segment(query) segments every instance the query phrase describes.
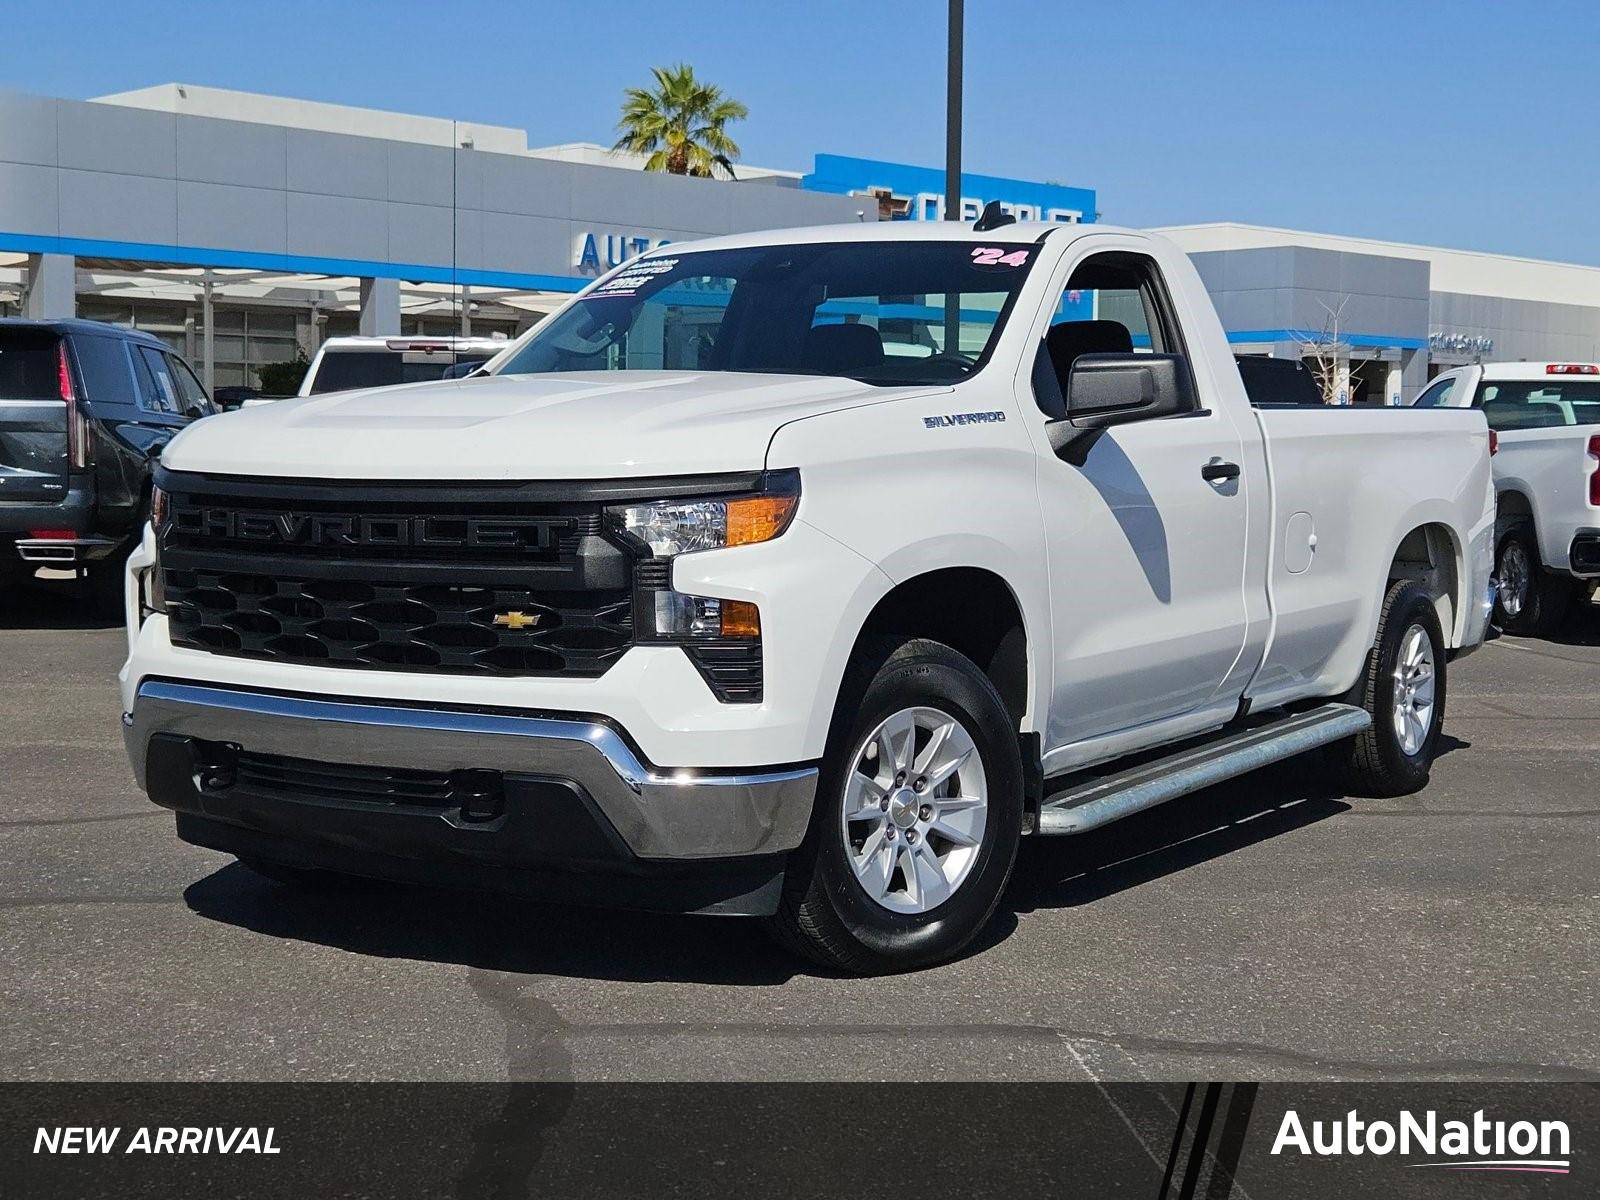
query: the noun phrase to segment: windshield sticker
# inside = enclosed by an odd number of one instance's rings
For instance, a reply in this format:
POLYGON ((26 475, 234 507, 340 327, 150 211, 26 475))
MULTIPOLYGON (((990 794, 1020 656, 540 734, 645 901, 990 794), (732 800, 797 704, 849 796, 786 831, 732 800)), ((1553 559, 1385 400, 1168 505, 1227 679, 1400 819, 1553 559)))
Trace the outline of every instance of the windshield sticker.
POLYGON ((635 295, 638 289, 657 276, 669 273, 678 265, 679 259, 675 258, 643 259, 627 266, 617 275, 599 285, 590 295, 594 297, 618 297, 635 295))
POLYGON ((1003 247, 980 247, 972 248, 971 256, 974 266, 989 266, 1020 267, 1027 263, 1030 253, 1027 248, 1013 250, 1009 252, 1003 247))

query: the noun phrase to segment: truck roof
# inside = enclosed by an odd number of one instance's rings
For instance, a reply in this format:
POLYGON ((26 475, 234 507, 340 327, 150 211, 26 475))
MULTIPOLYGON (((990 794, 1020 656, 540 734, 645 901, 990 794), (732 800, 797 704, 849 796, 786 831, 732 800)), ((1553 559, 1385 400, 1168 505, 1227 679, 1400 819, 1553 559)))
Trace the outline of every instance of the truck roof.
POLYGON ((1580 378, 1588 377, 1600 381, 1600 364, 1575 361, 1542 361, 1493 362, 1481 364, 1485 380, 1524 381, 1571 377, 1580 378))
POLYGON ((0 319, 0 328, 15 328, 48 330, 59 335, 72 333, 120 337, 159 347, 165 345, 161 340, 148 332, 124 326, 78 318, 32 319, 7 317, 0 319))
POLYGON ((1146 231, 1101 224, 1032 221, 1012 223, 982 231, 974 230, 972 222, 905 220, 824 225, 734 234, 669 244, 642 257, 670 256, 675 250, 719 250, 793 243, 947 240, 977 244, 1036 242, 1051 234, 1076 237, 1092 233, 1128 234, 1147 241, 1161 238, 1146 231))

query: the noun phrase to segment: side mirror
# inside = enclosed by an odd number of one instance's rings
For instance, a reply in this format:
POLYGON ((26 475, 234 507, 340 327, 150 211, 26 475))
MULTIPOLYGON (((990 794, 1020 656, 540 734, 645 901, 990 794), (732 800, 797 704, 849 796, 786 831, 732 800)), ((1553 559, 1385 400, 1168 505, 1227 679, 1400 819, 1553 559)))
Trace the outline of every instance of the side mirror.
POLYGON ((1085 432, 1134 421, 1177 415, 1194 410, 1195 406, 1189 372, 1184 356, 1163 354, 1095 353, 1080 355, 1073 364, 1066 386, 1065 405, 1066 417, 1047 426, 1052 447, 1059 452, 1085 432))

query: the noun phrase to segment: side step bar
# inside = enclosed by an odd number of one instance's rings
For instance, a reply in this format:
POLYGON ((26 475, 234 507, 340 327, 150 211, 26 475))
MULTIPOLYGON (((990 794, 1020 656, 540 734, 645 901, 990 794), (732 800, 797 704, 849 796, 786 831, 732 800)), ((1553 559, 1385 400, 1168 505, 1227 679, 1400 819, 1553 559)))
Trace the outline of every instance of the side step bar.
POLYGON ((1371 717, 1363 708, 1332 702, 1315 709, 1285 716, 1268 724, 1226 734, 1214 740, 1111 775, 1080 780, 1064 790, 1046 796, 1040 808, 1037 832, 1042 835, 1060 835, 1084 832, 1199 789, 1362 732, 1371 725, 1371 717))

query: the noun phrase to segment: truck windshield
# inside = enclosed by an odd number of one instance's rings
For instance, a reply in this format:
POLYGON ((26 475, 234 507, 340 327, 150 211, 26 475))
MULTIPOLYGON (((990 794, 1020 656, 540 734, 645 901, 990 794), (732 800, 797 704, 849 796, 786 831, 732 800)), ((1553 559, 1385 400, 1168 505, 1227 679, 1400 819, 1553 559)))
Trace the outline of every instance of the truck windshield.
POLYGON ((675 254, 669 248, 634 261, 544 324, 496 373, 509 374, 598 371, 764 372, 849 377, 872 385, 945 384, 969 377, 984 365, 1038 250, 1033 244, 883 241, 768 246, 675 254))
POLYGON ((1480 385, 1477 401, 1483 410, 1489 427, 1497 431, 1600 424, 1600 382, 1571 380, 1541 381, 1486 381, 1480 385))

